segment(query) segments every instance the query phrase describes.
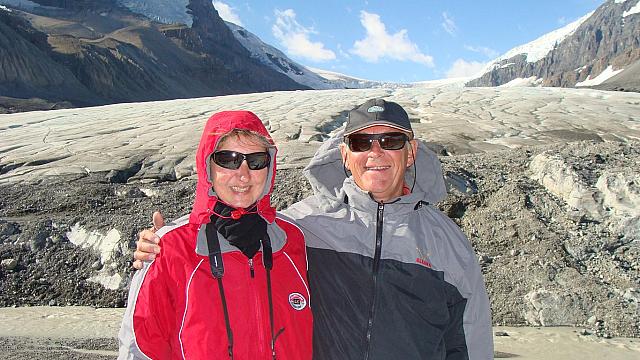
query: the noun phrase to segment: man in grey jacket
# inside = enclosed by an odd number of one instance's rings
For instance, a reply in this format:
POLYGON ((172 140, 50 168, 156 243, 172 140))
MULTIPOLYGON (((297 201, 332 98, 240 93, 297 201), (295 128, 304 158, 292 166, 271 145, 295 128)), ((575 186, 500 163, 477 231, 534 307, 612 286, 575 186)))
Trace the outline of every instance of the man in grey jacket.
MULTIPOLYGON (((490 309, 483 278, 472 247, 457 225, 432 205, 446 196, 441 166, 434 153, 415 139, 408 116, 400 105, 380 99, 372 99, 350 112, 344 132, 326 141, 317 152, 304 172, 315 194, 284 211, 302 228, 307 243, 311 305, 314 317, 314 359, 493 359, 493 348, 490 309)), ((157 245, 150 244, 151 232, 142 232, 135 259, 146 260, 149 252, 159 251, 157 245)))

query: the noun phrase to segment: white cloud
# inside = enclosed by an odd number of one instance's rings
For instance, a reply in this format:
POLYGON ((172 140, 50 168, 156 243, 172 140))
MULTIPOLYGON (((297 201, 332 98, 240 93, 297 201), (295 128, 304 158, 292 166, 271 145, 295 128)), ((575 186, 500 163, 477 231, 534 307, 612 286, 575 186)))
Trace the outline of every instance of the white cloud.
POLYGON ((484 55, 488 58, 492 59, 498 56, 500 54, 495 50, 487 47, 479 46, 464 45, 465 49, 473 52, 480 53, 484 55))
POLYGON ((457 31, 457 27, 453 19, 445 12, 444 13, 443 11, 442 16, 444 20, 441 24, 445 31, 450 34, 450 35, 455 36, 457 31))
POLYGON ((243 25, 239 17, 236 13, 234 8, 227 4, 223 2, 217 1, 212 1, 213 5, 218 12, 221 18, 226 21, 233 23, 240 26, 244 26, 243 25))
POLYGON ((477 74, 482 71, 486 64, 474 61, 468 62, 463 59, 457 59, 453 64, 446 74, 447 78, 469 77, 477 74))
POLYGON ((342 58, 347 59, 351 59, 351 55, 343 49, 341 44, 338 43, 337 46, 337 50, 341 57, 342 58))
POLYGON ((314 42, 310 40, 309 35, 317 33, 311 28, 306 28, 297 22, 295 12, 291 8, 283 11, 275 10, 276 21, 272 28, 272 32, 276 39, 286 48, 286 52, 291 55, 300 57, 315 61, 326 61, 335 59, 336 55, 333 51, 324 48, 323 42, 314 42))
POLYGON ((566 17, 563 16, 557 19, 557 23, 562 26, 566 25, 567 24, 567 20, 566 17))
POLYGON ((360 12, 360 21, 366 31, 366 38, 356 41, 350 51, 355 54, 370 62, 376 62, 382 58, 388 58, 403 61, 410 61, 423 64, 430 67, 434 67, 433 57, 422 53, 416 44, 411 41, 408 36, 407 30, 403 29, 394 34, 387 33, 385 25, 381 20, 379 15, 362 11, 360 12))

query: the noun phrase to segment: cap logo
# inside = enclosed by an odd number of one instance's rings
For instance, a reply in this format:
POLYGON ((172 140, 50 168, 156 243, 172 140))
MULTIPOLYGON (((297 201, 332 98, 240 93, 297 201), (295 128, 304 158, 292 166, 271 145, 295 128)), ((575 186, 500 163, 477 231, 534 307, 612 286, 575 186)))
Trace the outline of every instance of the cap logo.
POLYGON ((293 309, 298 310, 298 311, 302 310, 306 307, 307 303, 306 298, 305 300, 304 296, 299 293, 291 293, 288 298, 289 302, 293 309))
POLYGON ((377 106, 372 106, 367 109, 368 114, 369 113, 380 112, 384 112, 384 107, 375 105, 377 106))

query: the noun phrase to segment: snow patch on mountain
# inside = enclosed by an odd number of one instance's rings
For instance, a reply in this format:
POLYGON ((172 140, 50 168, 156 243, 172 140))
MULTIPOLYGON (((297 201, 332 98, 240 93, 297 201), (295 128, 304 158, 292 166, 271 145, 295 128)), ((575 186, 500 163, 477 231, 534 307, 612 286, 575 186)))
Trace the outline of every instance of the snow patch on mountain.
POLYGON ((576 83, 575 87, 593 86, 602 84, 603 82, 612 77, 623 71, 625 69, 620 69, 614 71, 612 66, 610 65, 596 77, 592 79, 590 75, 586 80, 576 83))
POLYGON ((250 52, 252 57, 275 70, 286 75, 300 84, 305 85, 317 90, 340 88, 339 86, 311 71, 304 66, 297 63, 289 59, 286 55, 276 48, 264 42, 254 34, 242 27, 232 23, 224 21, 230 29, 238 41, 250 52))
MULTIPOLYGON (((540 37, 535 40, 523 45, 518 46, 508 51, 508 52, 492 61, 475 77, 478 77, 492 70, 497 67, 500 61, 509 59, 520 54, 524 54, 528 63, 533 63, 545 57, 555 46, 574 33, 577 28, 586 20, 593 15, 594 11, 592 11, 575 21, 559 29, 555 30, 540 37)), ((510 64, 505 64, 505 66, 510 64)))
POLYGON ((535 75, 527 78, 516 78, 502 85, 498 86, 499 87, 530 87, 541 86, 542 84, 543 79, 542 78, 538 79, 535 75))
POLYGON ((623 17, 625 17, 626 19, 627 16, 635 14, 640 13, 640 1, 638 1, 638 3, 633 7, 628 10, 623 12, 623 17))
POLYGON ((353 89, 368 88, 379 88, 383 87, 388 88, 393 88, 408 87, 412 85, 408 84, 404 84, 370 80, 358 78, 340 73, 326 70, 309 67, 306 67, 310 70, 335 84, 337 88, 353 89))
POLYGON ((466 82, 467 82, 473 79, 470 77, 458 77, 454 78, 449 78, 433 80, 429 80, 425 81, 415 82, 411 84, 413 87, 430 88, 442 88, 453 89, 457 88, 460 89, 464 88, 466 82))

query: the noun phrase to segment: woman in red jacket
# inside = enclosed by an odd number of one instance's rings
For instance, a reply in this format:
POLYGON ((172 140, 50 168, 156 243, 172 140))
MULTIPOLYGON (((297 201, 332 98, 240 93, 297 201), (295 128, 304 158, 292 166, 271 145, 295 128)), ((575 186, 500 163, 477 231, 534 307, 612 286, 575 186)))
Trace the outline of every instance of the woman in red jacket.
POLYGON ((311 343, 312 319, 306 273, 306 258, 303 234, 294 224, 278 215, 270 203, 276 168, 276 149, 267 131, 258 117, 249 111, 228 111, 215 114, 207 121, 196 155, 198 180, 194 207, 189 217, 158 230, 164 246, 154 261, 135 274, 130 287, 128 304, 119 334, 121 359, 141 358, 168 359, 176 358, 209 359, 311 359, 312 348, 311 343))

